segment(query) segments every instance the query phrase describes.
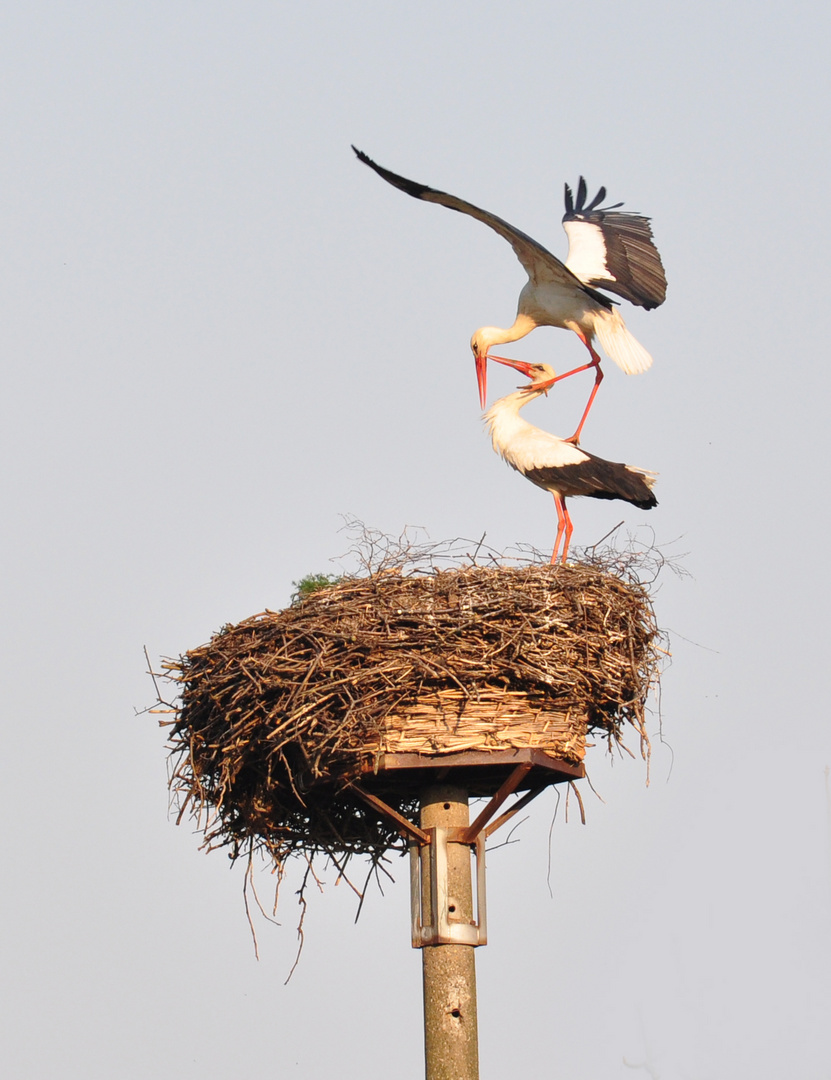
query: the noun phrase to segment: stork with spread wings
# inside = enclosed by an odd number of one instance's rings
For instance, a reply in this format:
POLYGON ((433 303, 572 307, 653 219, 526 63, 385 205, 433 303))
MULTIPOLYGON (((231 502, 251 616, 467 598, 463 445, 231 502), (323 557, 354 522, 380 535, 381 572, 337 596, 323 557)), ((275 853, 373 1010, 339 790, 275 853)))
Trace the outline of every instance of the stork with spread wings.
POLYGON ((564 263, 538 242, 495 215, 457 197, 406 179, 380 166, 353 146, 357 157, 389 183, 417 199, 437 203, 480 220, 509 242, 529 277, 520 294, 516 319, 510 328, 487 326, 479 328, 471 338, 482 406, 486 403, 488 354, 491 347, 522 338, 538 326, 554 326, 574 331, 589 351, 592 360, 573 372, 595 368, 595 383, 579 425, 568 441, 577 442, 603 376, 594 339, 626 374, 642 373, 652 364, 652 358, 627 329, 614 301, 598 290, 610 291, 638 306, 650 309, 662 304, 666 291, 666 278, 647 217, 619 210, 620 204, 604 208, 599 205, 606 196, 605 188, 586 206, 587 187, 581 176, 576 199, 566 184, 566 213, 562 221, 569 239, 569 253, 564 263))

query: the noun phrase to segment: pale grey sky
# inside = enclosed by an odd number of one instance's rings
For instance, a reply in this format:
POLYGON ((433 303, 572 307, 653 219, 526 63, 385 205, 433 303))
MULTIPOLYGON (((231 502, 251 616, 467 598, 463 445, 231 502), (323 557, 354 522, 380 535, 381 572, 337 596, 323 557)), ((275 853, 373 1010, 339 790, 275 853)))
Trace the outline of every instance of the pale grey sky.
MULTIPOLYGON (((552 898, 546 882, 553 797, 538 800, 517 844, 493 853, 489 871, 491 944, 478 952, 482 1075, 587 1080, 643 1075, 668 1080, 830 1078, 831 844, 827 769, 831 762, 827 698, 828 369, 825 319, 829 239, 829 14, 816 3, 485 4, 61 3, 35 1, 0 12, 3 529, 3 1074, 23 1080, 252 1076, 421 1077, 420 956, 409 947, 405 863, 384 897, 373 891, 355 928, 353 895, 342 884, 311 900, 303 962, 285 987, 295 948, 294 881, 285 882, 280 928, 259 924, 260 962, 254 960, 241 898, 242 868, 198 852, 198 837, 168 820, 164 735, 136 711, 153 697, 141 651, 172 656, 203 642, 221 625, 288 602, 293 578, 337 568, 343 513, 391 533, 418 524, 434 539, 486 534, 493 547, 554 542, 554 503, 498 461, 482 431, 468 337, 481 324, 509 325, 524 276, 506 243, 476 222, 397 193, 353 158, 351 141, 389 168, 493 210, 563 255, 562 185, 579 177, 651 217, 671 286, 665 306, 650 314, 626 308, 627 323, 656 359, 648 375, 628 379, 611 365, 582 441, 592 452, 659 471, 658 506, 649 516, 618 504, 573 502, 576 545, 594 542, 623 517, 684 557, 691 579, 666 578, 655 605, 674 652, 662 686, 665 747, 656 743, 649 789, 639 762, 589 762, 605 804, 587 794, 588 826, 557 818, 550 837, 552 898)), ((584 361, 575 336, 543 328, 509 353, 566 368, 584 361)), ((529 408, 528 418, 563 435, 588 386, 529 408)), ((491 370, 492 398, 517 385, 509 370, 491 370)))

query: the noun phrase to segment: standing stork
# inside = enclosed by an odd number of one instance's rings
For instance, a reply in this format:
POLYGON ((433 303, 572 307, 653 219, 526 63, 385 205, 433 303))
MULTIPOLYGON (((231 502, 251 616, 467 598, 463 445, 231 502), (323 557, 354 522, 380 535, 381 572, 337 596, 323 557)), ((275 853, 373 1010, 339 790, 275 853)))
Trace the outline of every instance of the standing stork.
POLYGON ((603 288, 649 310, 665 300, 666 280, 659 253, 653 243, 649 217, 617 210, 621 203, 605 208, 599 207, 606 195, 605 187, 586 205, 587 187, 581 176, 575 202, 570 188, 565 185, 566 211, 562 221, 570 243, 565 264, 536 241, 495 215, 461 199, 407 179, 378 165, 353 145, 357 157, 389 183, 416 198, 446 206, 483 222, 509 242, 529 277, 520 294, 516 319, 510 328, 485 326, 471 336, 482 408, 486 403, 488 353, 492 346, 518 340, 538 326, 548 325, 573 330, 588 349, 591 362, 565 374, 595 368, 595 383, 579 425, 569 441, 577 442, 603 376, 593 342, 596 337, 603 349, 626 374, 643 373, 651 364, 653 359, 628 331, 613 301, 597 289, 603 288))
POLYGON ((573 527, 566 505, 566 497, 583 496, 604 499, 622 499, 642 509, 650 509, 658 504, 651 490, 656 478, 654 474, 628 465, 610 462, 582 450, 569 441, 559 438, 528 423, 518 415, 524 406, 544 393, 565 375, 557 376, 550 366, 500 358, 499 362, 514 368, 532 380, 530 384, 497 401, 485 414, 494 450, 512 467, 538 486, 552 493, 557 508, 558 530, 550 563, 555 564, 561 540, 564 536, 561 562, 565 563, 573 527))

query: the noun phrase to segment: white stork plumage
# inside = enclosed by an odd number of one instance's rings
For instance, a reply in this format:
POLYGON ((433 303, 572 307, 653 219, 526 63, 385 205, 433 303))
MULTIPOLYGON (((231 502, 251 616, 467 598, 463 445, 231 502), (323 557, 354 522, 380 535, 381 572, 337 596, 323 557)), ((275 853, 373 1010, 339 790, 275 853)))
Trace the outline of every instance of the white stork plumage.
POLYGON ((530 424, 518 415, 524 406, 544 393, 560 379, 549 365, 503 359, 499 361, 518 370, 532 380, 530 384, 494 403, 485 415, 494 450, 512 467, 538 486, 552 493, 557 508, 558 531, 550 563, 555 564, 561 540, 564 536, 561 562, 565 563, 573 528, 565 499, 572 496, 586 496, 603 499, 622 499, 642 509, 650 509, 658 504, 651 490, 655 482, 655 474, 628 465, 610 462, 582 450, 569 441, 557 437, 530 424))
POLYGON ((586 182, 581 176, 575 200, 566 184, 566 212, 562 220, 570 243, 565 264, 533 239, 500 218, 461 199, 407 179, 378 165, 353 145, 357 157, 389 183, 416 198, 446 206, 483 222, 509 242, 530 278, 520 293, 516 319, 509 329, 488 326, 478 329, 471 338, 482 406, 486 403, 487 361, 490 347, 520 339, 538 326, 548 325, 573 330, 589 350, 591 361, 569 373, 595 368, 595 383, 581 421, 571 440, 576 443, 603 376, 599 357, 592 344, 596 337, 604 351, 628 374, 646 371, 653 359, 628 331, 613 301, 597 289, 604 288, 647 310, 664 302, 667 282, 659 254, 653 243, 649 217, 616 210, 621 204, 605 208, 599 207, 606 194, 605 188, 586 206, 586 182))

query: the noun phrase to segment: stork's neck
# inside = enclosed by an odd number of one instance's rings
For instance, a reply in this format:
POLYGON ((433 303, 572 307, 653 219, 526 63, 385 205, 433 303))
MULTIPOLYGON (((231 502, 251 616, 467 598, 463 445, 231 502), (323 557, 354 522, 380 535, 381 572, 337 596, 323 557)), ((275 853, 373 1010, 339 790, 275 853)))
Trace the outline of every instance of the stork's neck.
POLYGON ((520 339, 528 334, 538 325, 530 316, 520 313, 511 327, 503 328, 488 326, 480 328, 473 337, 480 356, 484 355, 491 346, 513 342, 520 339))
POLYGON ((506 458, 506 449, 521 432, 530 430, 534 427, 519 416, 519 412, 525 405, 539 397, 544 391, 519 390, 496 401, 484 415, 494 450, 502 456, 506 458))

